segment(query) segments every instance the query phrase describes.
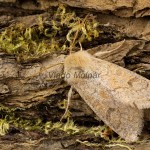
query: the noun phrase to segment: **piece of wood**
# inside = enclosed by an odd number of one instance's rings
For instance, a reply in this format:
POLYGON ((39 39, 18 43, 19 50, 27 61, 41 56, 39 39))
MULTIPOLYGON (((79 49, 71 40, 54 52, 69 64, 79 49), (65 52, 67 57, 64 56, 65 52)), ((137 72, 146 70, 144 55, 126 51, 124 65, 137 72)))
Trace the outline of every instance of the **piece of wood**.
POLYGON ((150 4, 149 0, 127 0, 129 1, 123 0, 100 0, 102 1, 96 0, 77 0, 79 1, 73 0, 58 0, 61 1, 61 2, 74 7, 87 8, 91 9, 95 9, 95 10, 107 13, 111 12, 118 16, 123 17, 129 17, 134 16, 138 17, 149 16, 150 14, 150 4))

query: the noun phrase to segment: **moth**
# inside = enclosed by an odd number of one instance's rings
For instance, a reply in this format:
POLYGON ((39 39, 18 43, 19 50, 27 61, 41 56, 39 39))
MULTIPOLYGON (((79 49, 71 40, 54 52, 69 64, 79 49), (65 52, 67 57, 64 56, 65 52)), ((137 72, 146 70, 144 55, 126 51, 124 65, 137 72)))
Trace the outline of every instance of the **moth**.
POLYGON ((80 51, 73 54, 67 56, 64 62, 64 72, 70 76, 65 77, 65 79, 68 83, 70 85, 78 92, 83 99, 91 108, 100 119, 111 128, 124 139, 128 142, 133 142, 137 141, 143 127, 143 113, 144 109, 150 108, 150 81, 147 79, 133 72, 126 69, 104 60, 98 59, 91 55, 85 51, 80 51))

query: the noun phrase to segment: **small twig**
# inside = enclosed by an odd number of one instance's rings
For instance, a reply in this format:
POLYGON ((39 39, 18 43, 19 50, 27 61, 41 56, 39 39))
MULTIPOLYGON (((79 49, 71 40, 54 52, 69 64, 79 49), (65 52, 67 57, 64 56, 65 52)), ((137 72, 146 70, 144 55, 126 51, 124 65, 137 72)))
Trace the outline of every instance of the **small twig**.
POLYGON ((100 144, 96 143, 91 143, 87 141, 82 141, 78 139, 76 141, 84 145, 88 146, 92 147, 90 146, 99 147, 109 147, 107 148, 119 146, 120 147, 127 148, 129 150, 134 150, 128 146, 121 144, 110 144, 106 145, 102 144, 98 143, 100 144))
POLYGON ((108 144, 110 145, 105 145, 105 147, 110 147, 108 148, 113 147, 119 146, 120 147, 127 148, 129 150, 134 150, 128 146, 121 144, 108 144))

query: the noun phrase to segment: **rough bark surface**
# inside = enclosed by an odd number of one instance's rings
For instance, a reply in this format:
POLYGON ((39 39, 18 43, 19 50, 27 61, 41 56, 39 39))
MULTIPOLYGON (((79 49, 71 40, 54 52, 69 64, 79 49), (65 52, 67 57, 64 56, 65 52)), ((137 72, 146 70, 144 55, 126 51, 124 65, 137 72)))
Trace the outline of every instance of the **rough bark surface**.
MULTIPOLYGON (((59 0, 55 1, 43 0, 32 1, 10 0, 0 0, 0 31, 4 31, 5 28, 9 26, 13 26, 18 23, 23 23, 25 27, 30 27, 38 24, 38 16, 42 16, 46 20, 51 19, 49 15, 50 7, 54 6, 54 7, 61 3, 71 6, 79 11, 79 14, 84 13, 91 13, 96 16, 101 25, 101 29, 104 34, 92 44, 86 43, 83 47, 90 53, 96 57, 112 62, 135 72, 149 79, 150 79, 150 22, 149 18, 150 12, 150 0, 100 0, 59 0)), ((66 99, 69 87, 63 78, 53 79, 49 78, 50 72, 56 72, 62 74, 64 70, 63 65, 58 63, 63 63, 66 56, 66 54, 59 54, 51 56, 47 56, 37 61, 32 62, 20 63, 17 62, 15 56, 4 53, 0 49, 0 103, 10 108, 23 108, 18 113, 19 115, 29 119, 36 118, 43 118, 47 120, 59 120, 64 112, 57 107, 56 102, 66 99), (48 102, 51 105, 47 105, 48 102)), ((15 135, 7 135, 1 138, 0 144, 3 149, 13 149, 11 148, 20 149, 63 149, 63 146, 72 149, 94 149, 83 145, 79 145, 74 141, 78 138, 82 140, 93 138, 86 136, 80 137, 76 136, 72 137, 65 137, 60 133, 54 133, 48 137, 51 139, 42 140, 36 145, 35 141, 28 143, 29 139, 38 139, 43 137, 43 135, 31 132, 26 133, 18 133, 15 135)), ((71 99, 70 109, 72 113, 72 118, 81 124, 88 124, 89 120, 92 124, 97 124, 98 122, 94 113, 80 97, 77 93, 73 93, 72 100, 71 99)), ((138 150, 143 149, 148 150, 150 146, 150 142, 140 143, 142 144, 129 145, 138 150)), ((149 131, 149 127, 146 127, 146 131, 142 135, 142 136, 146 135, 146 139, 150 139, 149 131)), ((145 115, 146 120, 150 120, 149 110, 146 110, 145 115)))

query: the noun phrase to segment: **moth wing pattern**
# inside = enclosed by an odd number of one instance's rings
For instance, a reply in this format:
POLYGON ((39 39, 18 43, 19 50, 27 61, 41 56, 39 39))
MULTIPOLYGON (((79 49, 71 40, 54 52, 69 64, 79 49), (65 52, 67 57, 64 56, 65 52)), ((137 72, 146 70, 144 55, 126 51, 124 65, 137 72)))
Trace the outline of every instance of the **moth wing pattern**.
POLYGON ((64 68, 65 72, 70 74, 70 78, 67 78, 66 81, 75 88, 80 95, 86 102, 101 120, 102 120, 124 139, 129 142, 133 142, 138 140, 138 136, 141 132, 143 127, 143 109, 150 107, 150 103, 149 94, 150 85, 149 81, 143 77, 116 65, 100 59, 94 57, 84 51, 80 51, 75 53, 68 56, 65 60, 64 64, 64 68), (87 74, 97 74, 99 78, 83 76, 87 74), (140 93, 143 92, 143 94, 140 93))
POLYGON ((101 80, 101 84, 108 89, 113 96, 116 100, 128 105, 133 106, 135 106, 134 105, 140 109, 145 109, 150 108, 150 81, 147 79, 133 72, 128 70, 109 62, 102 60, 94 58, 93 59, 93 63, 97 64, 97 66, 95 68, 100 75, 99 78, 101 80))

